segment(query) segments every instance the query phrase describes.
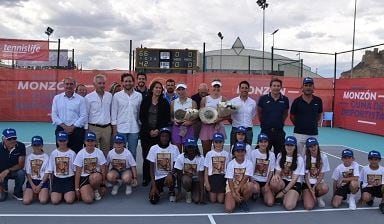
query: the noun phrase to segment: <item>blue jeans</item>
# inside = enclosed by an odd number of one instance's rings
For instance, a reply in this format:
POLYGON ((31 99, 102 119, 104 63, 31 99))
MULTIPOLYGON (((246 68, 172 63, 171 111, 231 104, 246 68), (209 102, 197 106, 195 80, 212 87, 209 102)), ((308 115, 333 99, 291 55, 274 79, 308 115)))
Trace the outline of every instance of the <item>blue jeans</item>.
POLYGON ((136 155, 138 143, 139 135, 139 133, 117 133, 123 135, 124 135, 127 142, 128 147, 127 147, 128 149, 132 154, 136 162, 136 155))
POLYGON ((4 179, 4 182, 0 183, 1 186, 4 191, 7 191, 1 195, 0 201, 4 201, 6 198, 7 193, 6 193, 8 190, 8 180, 11 179, 15 179, 14 194, 19 196, 22 195, 23 189, 22 190, 25 180, 26 172, 22 169, 19 170, 10 172, 4 179))

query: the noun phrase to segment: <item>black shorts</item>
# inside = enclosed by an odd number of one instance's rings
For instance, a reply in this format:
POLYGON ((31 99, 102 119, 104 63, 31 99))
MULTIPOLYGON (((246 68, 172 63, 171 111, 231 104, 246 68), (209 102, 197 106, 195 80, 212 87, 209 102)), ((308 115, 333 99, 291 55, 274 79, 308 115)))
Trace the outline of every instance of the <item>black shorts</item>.
POLYGON ((53 176, 52 187, 52 192, 61 193, 66 194, 64 193, 70 192, 75 190, 75 186, 74 182, 75 178, 74 176, 63 178, 59 178, 55 176, 53 176))
POLYGON ((370 194, 374 197, 378 198, 382 198, 383 197, 384 189, 384 185, 378 185, 380 186, 370 187, 366 187, 361 189, 361 193, 362 193, 366 192, 370 194))
POLYGON ((261 182, 256 180, 252 180, 252 182, 260 184, 259 185, 261 190, 262 187, 263 188, 266 184, 266 182, 261 182))
MULTIPOLYGON (((305 189, 309 189, 307 184, 306 183, 302 183, 302 191, 307 190, 305 189)), ((310 184, 311 186, 312 189, 314 185, 314 184, 310 184)))
MULTIPOLYGON (((156 186, 160 194, 161 193, 163 192, 163 187, 164 189, 166 177, 165 177, 157 180, 155 180, 155 182, 156 186)), ((169 189, 169 191, 172 195, 175 192, 174 187, 175 189, 176 178, 173 174, 172 176, 173 180, 173 184, 169 189)))
POLYGON ((131 168, 126 169, 122 170, 120 170, 120 171, 114 168, 113 169, 112 167, 111 172, 112 170, 117 172, 119 175, 120 180, 121 178, 123 173, 128 170, 131 170, 131 168))
MULTIPOLYGON (((41 180, 32 179, 33 184, 36 185, 36 186, 40 184, 41 180)), ((45 188, 49 189, 49 181, 48 181, 44 183, 41 188, 45 188)), ((28 180, 26 183, 26 188, 32 189, 31 185, 30 184, 28 180)))
POLYGON ((89 179, 90 175, 86 176, 81 176, 80 179, 80 184, 79 188, 83 188, 82 187, 90 184, 89 181, 89 179))
POLYGON ((211 187, 211 192, 214 193, 225 193, 226 182, 225 175, 221 174, 214 174, 210 176, 208 176, 209 183, 211 187))
POLYGON ((346 184, 345 185, 340 187, 336 189, 335 195, 340 196, 342 196, 344 201, 345 200, 347 199, 347 195, 351 193, 350 188, 350 183, 346 184))
MULTIPOLYGON (((294 190, 298 192, 299 194, 300 195, 301 195, 302 189, 302 183, 298 182, 294 183, 296 184, 289 190, 294 190)), ((283 180, 285 184, 285 188, 290 182, 290 181, 283 179, 283 180)))

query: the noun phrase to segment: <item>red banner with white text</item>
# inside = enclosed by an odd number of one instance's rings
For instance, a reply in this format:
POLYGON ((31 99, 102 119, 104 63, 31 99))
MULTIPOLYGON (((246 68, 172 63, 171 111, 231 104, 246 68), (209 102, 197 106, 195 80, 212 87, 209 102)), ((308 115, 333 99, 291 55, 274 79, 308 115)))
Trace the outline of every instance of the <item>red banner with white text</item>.
POLYGON ((48 41, 32 40, 28 40, 6 39, 0 38, 0 59, 13 60, 21 60, 44 61, 48 61, 49 57, 49 45, 48 41))

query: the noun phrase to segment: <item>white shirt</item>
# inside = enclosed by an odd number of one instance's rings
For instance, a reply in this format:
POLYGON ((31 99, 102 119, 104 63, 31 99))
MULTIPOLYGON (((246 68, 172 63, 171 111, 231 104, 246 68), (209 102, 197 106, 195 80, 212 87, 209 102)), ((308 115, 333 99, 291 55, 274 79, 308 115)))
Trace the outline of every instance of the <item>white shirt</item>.
POLYGON ((117 132, 122 133, 139 133, 140 129, 140 123, 139 119, 140 107, 142 100, 142 94, 134 91, 129 95, 123 90, 118 92, 113 96, 111 114, 111 125, 117 125, 117 132))
POLYGON ((75 93, 70 98, 64 95, 66 93, 62 93, 55 96, 53 100, 52 106, 52 110, 51 114, 53 125, 59 125, 63 123, 68 126, 73 125, 80 128, 84 127, 87 120, 87 116, 85 98, 75 93))
POLYGON ((85 96, 86 104, 88 118, 88 122, 85 126, 86 130, 88 128, 88 123, 101 125, 111 124, 111 112, 112 98, 112 94, 108 92, 105 91, 103 95, 101 96, 95 91, 93 91, 85 96))
POLYGON ((315 184, 317 183, 317 179, 320 173, 325 173, 330 171, 330 167, 329 162, 327 156, 323 153, 321 153, 321 170, 319 171, 317 167, 316 169, 316 158, 311 156, 311 166, 310 170, 307 170, 306 167, 307 167, 306 162, 306 157, 304 157, 305 163, 305 167, 306 171, 305 172, 306 174, 309 173, 309 180, 310 184, 315 184))
MULTIPOLYGON (((347 167, 342 163, 336 167, 332 175, 332 179, 338 181, 338 182, 342 181, 343 178, 354 177, 359 177, 359 166, 357 162, 353 161, 351 165, 347 167)), ((344 185, 347 183, 342 183, 340 184, 344 185)))
POLYGON ((51 153, 50 157, 49 172, 55 174, 53 175, 59 178, 65 178, 69 177, 74 176, 75 169, 75 165, 73 163, 75 159, 76 155, 76 154, 73 150, 69 149, 67 151, 63 152, 62 152, 57 149, 56 149, 51 153))
POLYGON ((204 171, 204 157, 202 156, 195 156, 193 160, 189 160, 185 155, 184 152, 177 157, 174 167, 179 170, 183 171, 183 175, 188 175, 192 176, 193 179, 197 179, 198 177, 198 172, 204 171))
POLYGON ((136 166, 136 162, 134 159, 132 154, 128 149, 124 148, 123 152, 119 154, 117 153, 115 149, 110 150, 108 153, 107 157, 107 161, 110 167, 119 171, 123 171, 132 167, 132 166, 136 166))
POLYGON ((214 174, 219 174, 224 175, 226 171, 227 166, 230 160, 230 155, 227 151, 223 150, 219 152, 218 152, 213 149, 207 153, 205 158, 204 165, 208 170, 208 175, 210 176, 214 174))
POLYGON ((360 173, 360 180, 363 184, 362 185, 363 188, 368 187, 372 187, 377 186, 384 185, 384 167, 380 165, 379 164, 379 168, 377 170, 373 170, 368 166, 370 165, 367 165, 363 167, 360 173))
POLYGON ((269 151, 269 156, 268 160, 266 160, 267 156, 267 154, 261 153, 259 149, 256 149, 251 151, 250 156, 250 160, 253 164, 254 170, 253 176, 253 180, 255 180, 259 182, 267 182, 269 174, 274 171, 275 167, 275 155, 273 152, 269 151))
POLYGON ((32 153, 27 156, 25 163, 25 169, 27 174, 31 175, 31 178, 35 180, 42 180, 45 174, 48 173, 49 160, 49 156, 45 153, 38 155, 32 153))
POLYGON ((253 169, 253 165, 251 161, 245 158, 243 162, 241 163, 239 163, 235 160, 237 159, 232 159, 228 164, 226 171, 225 178, 230 179, 228 180, 233 180, 235 186, 239 186, 241 182, 245 177, 245 176, 252 177, 254 171, 253 169))
POLYGON ((218 105, 221 101, 222 103, 222 96, 219 96, 219 97, 215 99, 213 98, 209 95, 207 96, 206 97, 206 105, 204 106, 209 107, 211 107, 217 109, 218 107, 218 105))
POLYGON ((292 175, 297 175, 298 177, 297 181, 298 183, 302 183, 304 174, 305 174, 305 169, 303 159, 302 157, 298 155, 297 160, 297 168, 291 172, 290 167, 292 164, 293 157, 289 156, 286 156, 286 161, 284 166, 283 169, 280 166, 281 154, 279 154, 276 161, 276 165, 275 169, 282 172, 281 173, 282 179, 284 179, 290 182, 292 179, 292 175))
POLYGON ((179 150, 178 150, 177 146, 171 144, 166 148, 162 148, 157 145, 152 146, 148 154, 147 159, 155 165, 155 180, 157 180, 166 177, 173 169, 174 163, 176 159, 180 154, 179 150))
POLYGON ((95 150, 91 153, 87 153, 86 148, 82 148, 78 153, 75 159, 74 164, 74 165, 78 167, 82 167, 82 171, 81 176, 85 177, 95 172, 101 172, 101 165, 105 165, 106 161, 105 157, 103 153, 100 149, 96 148, 93 149, 95 150))
POLYGON ((239 96, 230 100, 231 103, 237 107, 239 107, 237 111, 231 114, 232 124, 233 127, 237 127, 241 126, 248 127, 253 127, 253 123, 252 121, 253 119, 256 115, 256 101, 249 97, 244 101, 239 96))

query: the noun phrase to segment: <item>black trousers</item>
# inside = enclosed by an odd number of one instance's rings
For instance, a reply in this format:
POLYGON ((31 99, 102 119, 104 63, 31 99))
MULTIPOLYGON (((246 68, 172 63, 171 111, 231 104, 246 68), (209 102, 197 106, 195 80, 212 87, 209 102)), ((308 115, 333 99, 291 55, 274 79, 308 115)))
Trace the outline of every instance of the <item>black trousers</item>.
MULTIPOLYGON (((68 147, 74 151, 76 153, 78 153, 84 146, 85 129, 76 127, 72 133, 68 135, 69 139, 68 143, 68 147)), ((62 127, 58 126, 57 127, 55 131, 55 136, 57 136, 57 133, 64 130, 62 127)), ((57 140, 56 143, 57 147, 58 146, 57 144, 57 140)))
POLYGON ((150 162, 146 159, 148 155, 150 148, 154 145, 158 144, 158 137, 152 138, 148 136, 141 136, 140 138, 142 150, 143 166, 142 165, 143 173, 143 181, 151 182, 149 181, 151 180, 150 173, 150 162))
POLYGON ((273 145, 275 155, 277 159, 277 155, 283 150, 284 146, 285 138, 286 134, 282 128, 271 128, 269 129, 263 129, 262 128, 261 133, 268 135, 269 141, 268 149, 270 150, 272 147, 273 145))

